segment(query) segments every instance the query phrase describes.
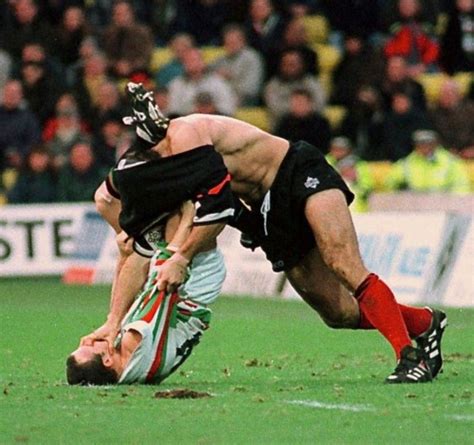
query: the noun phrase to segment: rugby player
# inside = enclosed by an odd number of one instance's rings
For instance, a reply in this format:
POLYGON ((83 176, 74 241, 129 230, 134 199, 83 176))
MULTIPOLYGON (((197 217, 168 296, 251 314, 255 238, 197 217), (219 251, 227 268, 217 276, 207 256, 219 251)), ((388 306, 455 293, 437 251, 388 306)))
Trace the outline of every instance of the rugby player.
POLYGON ((361 259, 356 235, 348 207, 354 196, 339 175, 330 167, 317 149, 303 141, 291 142, 263 131, 249 124, 229 117, 196 114, 170 120, 163 115, 155 104, 152 93, 145 90, 141 84, 128 83, 134 115, 125 122, 134 125, 139 137, 130 155, 120 162, 107 183, 110 194, 117 191, 122 196, 121 227, 130 237, 139 237, 149 222, 188 198, 196 203, 197 211, 192 231, 177 251, 163 265, 159 274, 159 290, 173 291, 184 280, 183 269, 201 248, 216 237, 227 222, 247 234, 251 246, 261 246, 275 271, 284 271, 293 287, 310 306, 318 312, 326 324, 332 328, 377 329, 391 344, 397 360, 396 369, 386 379, 386 383, 415 383, 431 381, 442 368, 441 339, 447 322, 446 315, 441 311, 398 304, 391 290, 378 276, 368 270, 361 259))
MULTIPOLYGON (((225 268, 222 256, 219 251, 214 248, 196 255, 188 268, 184 284, 176 291, 158 290, 157 277, 160 267, 172 254, 172 249, 176 249, 191 227, 195 209, 191 203, 186 203, 178 226, 177 214, 169 216, 166 225, 161 225, 147 232, 148 245, 152 247, 154 252, 150 262, 148 276, 142 291, 135 300, 122 320, 112 348, 106 340, 89 336, 83 338, 79 347, 67 359, 67 380, 69 384, 90 384, 94 385, 143 383, 158 384, 178 368, 186 359, 200 340, 201 335, 208 327, 212 311, 207 307, 218 297, 225 275, 225 268), (174 235, 169 245, 165 240, 166 236, 170 237, 173 231, 174 235)), ((122 257, 126 259, 136 255, 121 235, 118 239, 122 257)), ((122 304, 119 308, 111 301, 111 311, 108 318, 110 323, 123 307, 132 301, 128 298, 122 299, 122 304)), ((129 278, 136 282, 139 278, 135 275, 129 278)))

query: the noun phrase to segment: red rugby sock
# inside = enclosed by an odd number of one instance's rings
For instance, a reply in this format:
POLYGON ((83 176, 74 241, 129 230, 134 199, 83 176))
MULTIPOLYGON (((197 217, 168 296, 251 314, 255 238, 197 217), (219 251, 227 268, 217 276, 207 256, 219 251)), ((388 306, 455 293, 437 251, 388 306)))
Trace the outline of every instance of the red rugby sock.
POLYGON ((417 337, 422 334, 430 328, 432 319, 432 312, 426 308, 420 308, 398 304, 406 325, 411 338, 417 337))
MULTIPOLYGON (((411 338, 417 337, 427 331, 431 325, 432 317, 431 311, 425 308, 420 308, 402 305, 403 304, 397 304, 400 310, 409 334, 411 338)), ((360 320, 358 329, 365 329, 369 330, 375 328, 361 310, 360 315, 360 320)))
POLYGON ((401 350, 406 346, 412 344, 408 332, 402 313, 397 302, 392 292, 387 285, 374 274, 369 274, 355 292, 355 297, 358 301, 361 315, 361 328, 370 324, 376 329, 387 339, 394 349, 397 359, 399 359, 401 350))

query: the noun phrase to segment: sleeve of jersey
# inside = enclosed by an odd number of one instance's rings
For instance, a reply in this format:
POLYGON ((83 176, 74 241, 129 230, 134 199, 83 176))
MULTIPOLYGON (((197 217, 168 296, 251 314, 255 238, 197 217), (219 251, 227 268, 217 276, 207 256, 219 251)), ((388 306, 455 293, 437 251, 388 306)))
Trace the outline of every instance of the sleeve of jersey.
POLYGON ((225 171, 218 181, 201 192, 196 196, 195 205, 196 211, 194 219, 194 225, 202 225, 220 223, 226 223, 234 214, 234 200, 230 185, 231 177, 229 173, 225 171))
POLYGON ((105 181, 106 188, 109 194, 116 199, 120 200, 120 194, 117 190, 113 184, 113 170, 111 170, 109 174, 106 178, 105 181))

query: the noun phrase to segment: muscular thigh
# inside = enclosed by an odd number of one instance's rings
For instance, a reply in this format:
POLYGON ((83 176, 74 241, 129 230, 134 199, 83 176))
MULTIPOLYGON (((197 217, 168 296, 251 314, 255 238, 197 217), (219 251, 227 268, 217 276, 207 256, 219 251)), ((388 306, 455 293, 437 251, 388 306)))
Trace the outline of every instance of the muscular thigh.
POLYGON ((322 259, 318 249, 314 247, 299 264, 286 273, 287 277, 294 288, 307 304, 317 311, 321 317, 329 326, 336 327, 355 327, 359 319, 359 312, 357 303, 350 292, 340 281, 326 265, 322 259))
POLYGON ((346 286, 353 293, 368 274, 360 255, 357 238, 351 216, 343 193, 335 188, 314 194, 307 199, 305 210, 305 215, 312 231, 322 259, 326 266, 330 269, 340 282, 346 286))

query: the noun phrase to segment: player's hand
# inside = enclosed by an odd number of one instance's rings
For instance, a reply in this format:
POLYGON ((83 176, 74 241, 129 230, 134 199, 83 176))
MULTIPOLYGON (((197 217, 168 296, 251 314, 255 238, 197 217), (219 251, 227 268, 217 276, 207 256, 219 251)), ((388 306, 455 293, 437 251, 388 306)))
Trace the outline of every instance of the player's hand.
POLYGON ((106 341, 108 344, 109 351, 112 352, 114 348, 114 342, 117 335, 119 331, 119 326, 106 322, 106 323, 91 333, 81 338, 80 342, 80 346, 92 346, 94 342, 99 341, 106 341))
POLYGON ((122 231, 116 236, 117 247, 118 246, 120 254, 122 257, 126 257, 130 256, 133 252, 133 238, 129 236, 126 232, 122 231))
POLYGON ((186 277, 187 270, 187 266, 190 261, 177 252, 170 257, 161 267, 158 277, 158 290, 161 291, 173 292, 183 283, 186 277))

